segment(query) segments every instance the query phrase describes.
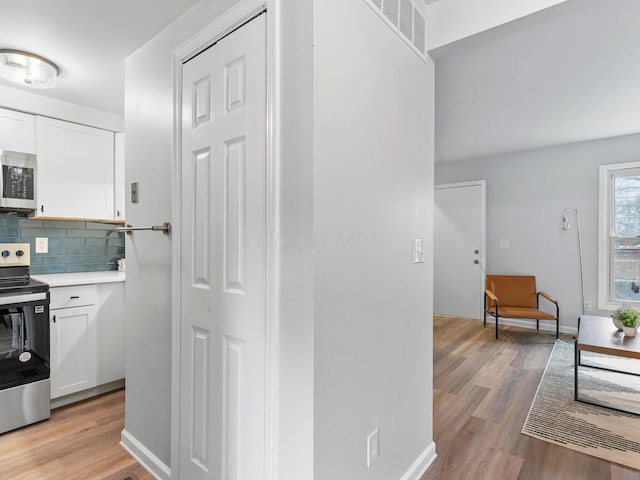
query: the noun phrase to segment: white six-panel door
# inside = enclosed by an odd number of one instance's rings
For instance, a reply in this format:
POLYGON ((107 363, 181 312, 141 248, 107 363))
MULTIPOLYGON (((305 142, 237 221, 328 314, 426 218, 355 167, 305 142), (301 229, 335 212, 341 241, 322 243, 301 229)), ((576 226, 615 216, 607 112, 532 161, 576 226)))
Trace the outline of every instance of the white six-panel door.
POLYGON ((264 477, 265 328, 265 253, 264 249, 265 205, 265 130, 266 80, 265 15, 262 14, 183 65, 182 158, 181 384, 180 430, 180 479, 258 480, 264 477))

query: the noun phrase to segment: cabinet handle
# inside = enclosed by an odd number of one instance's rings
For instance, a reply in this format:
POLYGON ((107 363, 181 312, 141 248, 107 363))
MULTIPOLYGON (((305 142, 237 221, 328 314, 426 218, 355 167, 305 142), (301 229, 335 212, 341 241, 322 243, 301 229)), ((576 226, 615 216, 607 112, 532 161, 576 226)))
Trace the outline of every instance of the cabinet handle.
POLYGON ((70 299, 78 299, 81 297, 79 296, 70 296, 70 299))
POLYGON ((52 318, 54 324, 55 322, 56 324, 56 315, 53 315, 53 320, 52 318))
POLYGON ((120 217, 121 215, 120 211, 118 209, 117 211, 117 217, 120 217))
POLYGON ((43 214, 44 211, 44 205, 41 205, 40 209, 43 214))

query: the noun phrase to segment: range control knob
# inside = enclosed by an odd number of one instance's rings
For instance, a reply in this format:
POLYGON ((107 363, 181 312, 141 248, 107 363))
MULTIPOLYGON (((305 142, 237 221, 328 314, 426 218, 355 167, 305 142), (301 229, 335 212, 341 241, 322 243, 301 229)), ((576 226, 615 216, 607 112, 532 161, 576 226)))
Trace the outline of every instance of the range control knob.
POLYGON ((10 251, 8 250, 3 250, 1 253, 2 257, 3 257, 7 258, 6 257, 10 256, 10 251))
POLYGON ((23 256, 25 252, 22 250, 17 250, 15 254, 19 257, 23 256))

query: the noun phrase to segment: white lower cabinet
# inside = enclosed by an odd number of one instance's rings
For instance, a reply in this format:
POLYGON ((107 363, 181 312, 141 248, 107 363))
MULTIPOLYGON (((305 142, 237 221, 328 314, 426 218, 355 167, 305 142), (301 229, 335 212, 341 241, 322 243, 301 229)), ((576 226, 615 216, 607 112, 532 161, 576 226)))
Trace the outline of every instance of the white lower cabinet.
POLYGON ((51 395, 52 399, 91 388, 97 385, 96 357, 95 353, 97 340, 95 316, 95 310, 93 306, 51 310, 51 395))
POLYGON ((51 399, 56 398, 97 386, 97 337, 96 308, 97 294, 95 284, 78 286, 50 288, 50 321, 51 349, 50 355, 51 363, 51 399))
POLYGON ((125 318, 124 295, 124 283, 106 283, 97 285, 98 289, 97 319, 98 341, 97 350, 97 383, 100 385, 124 379, 125 375, 125 318))
POLYGON ((113 387, 100 390, 101 386, 124 380, 125 367, 124 358, 124 282, 109 283, 50 288, 51 382, 51 400, 70 395, 67 401, 56 402, 57 406, 107 391, 113 387))

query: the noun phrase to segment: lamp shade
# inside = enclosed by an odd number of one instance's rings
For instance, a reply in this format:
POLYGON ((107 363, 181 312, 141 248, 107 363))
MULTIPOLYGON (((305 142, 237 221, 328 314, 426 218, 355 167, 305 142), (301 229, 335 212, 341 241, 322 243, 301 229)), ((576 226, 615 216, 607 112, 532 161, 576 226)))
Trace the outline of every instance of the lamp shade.
POLYGON ((36 88, 50 88, 55 87, 59 69, 53 62, 34 54, 17 50, 4 49, 0 49, 0 76, 8 80, 21 85, 36 88))

